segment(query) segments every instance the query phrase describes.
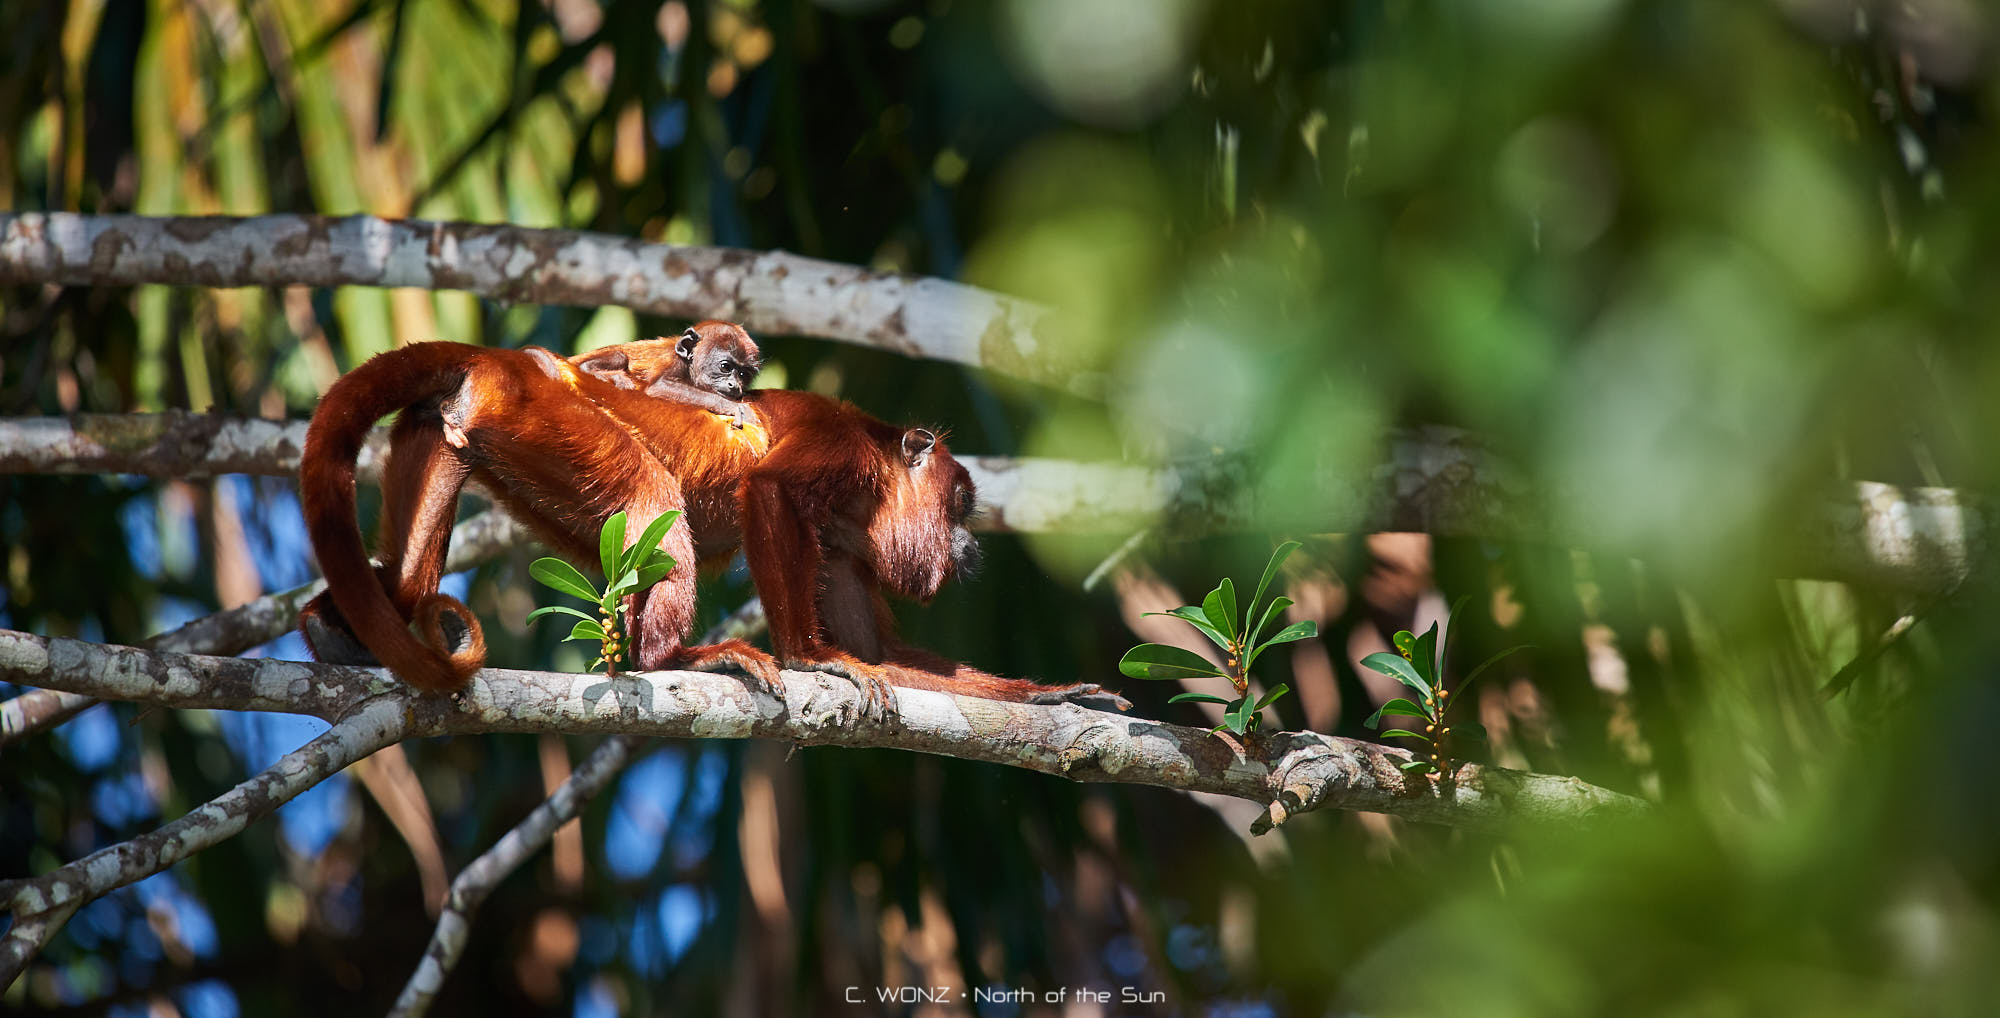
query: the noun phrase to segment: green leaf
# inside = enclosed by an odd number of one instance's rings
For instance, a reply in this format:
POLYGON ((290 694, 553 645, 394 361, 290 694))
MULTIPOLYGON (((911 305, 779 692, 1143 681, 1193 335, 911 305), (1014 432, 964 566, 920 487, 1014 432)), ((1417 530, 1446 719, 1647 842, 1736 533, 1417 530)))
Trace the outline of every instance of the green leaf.
POLYGON ((1227 652, 1230 648, 1230 641, 1208 619, 1201 609, 1193 606, 1183 606, 1167 612, 1148 612, 1144 615, 1164 615, 1178 618, 1194 626, 1220 648, 1227 652))
POLYGON ((1216 589, 1204 598, 1202 606, 1203 613, 1214 627, 1233 642, 1239 634, 1236 619, 1236 602, 1233 582, 1228 578, 1224 578, 1216 589))
POLYGON ((1438 673, 1436 657, 1436 647, 1439 630, 1438 624, 1434 622, 1427 632, 1413 642, 1411 661, 1423 678, 1434 686, 1438 684, 1438 673))
POLYGON ((1392 644, 1400 656, 1407 658, 1413 656, 1415 638, 1413 634, 1407 630, 1399 630, 1391 639, 1392 644))
MULTIPOLYGON (((1247 607, 1247 612, 1255 612, 1257 604, 1262 598, 1282 562, 1301 546, 1298 541, 1287 541, 1274 550, 1252 598, 1247 607)), ((1261 621, 1257 627, 1249 630, 1250 638, 1247 642, 1254 643, 1256 634, 1262 625, 1261 621)), ((1272 615, 1268 610, 1264 615, 1265 620, 1272 615)))
POLYGON ((1271 602, 1258 620, 1247 632, 1245 644, 1254 648, 1262 649, 1257 642, 1258 636, 1269 622, 1285 609, 1295 604, 1289 597, 1279 596, 1271 602))
POLYGON ((1168 702, 1171 704, 1185 701, 1206 702, 1227 705, 1233 702, 1228 699, 1210 694, 1191 692, 1187 692, 1172 696, 1168 702))
POLYGON ((1488 741, 1487 733, 1482 724, 1474 722, 1464 722, 1449 724, 1449 734, 1453 739, 1461 738, 1473 741, 1484 742, 1488 741))
POLYGON ((1506 657, 1519 651, 1531 649, 1533 645, 1518 645, 1498 652, 1474 669, 1458 686, 1453 695, 1462 695, 1478 677, 1494 664, 1506 657))
POLYGON ((1380 732, 1380 737, 1384 738, 1397 737, 1412 737, 1428 743, 1432 741, 1430 737, 1422 734, 1402 729, 1391 729, 1380 732))
POLYGON ((636 571, 626 570, 609 580, 600 598, 600 603, 610 607, 625 595, 632 592, 637 582, 636 571))
POLYGON ((1128 651, 1118 664, 1120 673, 1131 678, 1161 680, 1219 676, 1224 674, 1205 658, 1181 648, 1149 643, 1137 646, 1128 651))
POLYGON ((1240 736, 1246 734, 1251 724, 1251 715, 1239 713, 1225 714, 1225 724, 1231 731, 1240 736))
POLYGON ((641 591, 646 590, 661 580, 670 572, 675 564, 670 556, 661 555, 667 561, 650 563, 641 567, 637 572, 634 591, 641 591))
POLYGON ((599 593, 582 573, 566 561, 551 557, 543 557, 532 562, 529 568, 532 577, 555 590, 592 602, 599 601, 599 593))
POLYGON ((1261 711, 1290 691, 1288 685, 1284 683, 1279 683, 1264 694, 1257 702, 1252 711, 1261 711))
POLYGON ((607 634, 597 621, 587 619, 576 623, 566 640, 589 640, 601 642, 605 639, 607 634))
POLYGON ((1394 652, 1377 652, 1362 658, 1361 665, 1391 677, 1420 692, 1425 699, 1433 699, 1433 691, 1429 684, 1417 673, 1413 665, 1394 652))
POLYGON ((663 513, 649 524, 627 552, 631 559, 630 564, 643 563, 645 553, 659 550, 659 545, 671 526, 682 515, 680 510, 675 510, 663 513))
POLYGON ((1433 765, 1427 760, 1410 760, 1399 765, 1401 770, 1407 773, 1426 773, 1434 769, 1433 765))
POLYGON ((590 621, 595 621, 595 617, 574 608, 563 606, 546 606, 534 610, 526 619, 524 624, 532 623, 539 617, 552 614, 563 614, 590 621))
POLYGON ((1364 726, 1371 729, 1377 728, 1384 715, 1393 715, 1417 717, 1434 720, 1434 716, 1428 713, 1419 705, 1407 699, 1401 698, 1393 698, 1386 702, 1364 722, 1364 726))
POLYGON ((600 534, 600 557, 602 572, 607 579, 617 576, 624 570, 620 569, 627 519, 626 513, 622 510, 613 514, 605 521, 600 534))
POLYGON ((1276 633, 1262 644, 1251 651, 1244 666, 1246 671, 1264 651, 1275 645, 1318 636, 1317 623, 1311 619, 1295 623, 1276 633))

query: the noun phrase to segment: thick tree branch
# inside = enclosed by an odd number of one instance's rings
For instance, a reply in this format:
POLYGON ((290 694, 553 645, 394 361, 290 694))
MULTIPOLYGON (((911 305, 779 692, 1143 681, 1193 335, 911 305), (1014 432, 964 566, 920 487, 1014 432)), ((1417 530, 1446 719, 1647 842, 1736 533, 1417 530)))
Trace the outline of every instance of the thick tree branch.
MULTIPOLYGON (((1325 808, 1360 809, 1471 829, 1498 829, 1519 821, 1567 828, 1646 814, 1646 802, 1572 779, 1465 764, 1443 785, 1399 771, 1410 754, 1392 747, 1308 733, 1276 733, 1238 742, 1195 729, 1069 706, 1043 707, 896 688, 896 714, 884 723, 863 720, 861 696, 851 682, 825 673, 787 671, 780 696, 731 676, 686 671, 608 676, 486 669, 455 697, 417 696, 383 670, 142 650, 0 630, 0 679, 78 695, 182 707, 302 713, 330 720, 334 727, 238 787, 150 834, 105 849, 38 877, 0 882, 0 904, 14 919, 0 946, 0 987, 6 987, 78 905, 165 869, 183 857, 224 840, 331 774, 388 745, 412 736, 524 731, 699 738, 771 738, 806 745, 895 748, 1020 767, 1083 781, 1114 781, 1235 796, 1267 807, 1253 829, 1265 830, 1301 812, 1325 808)), ((421 1011, 447 974, 471 912, 488 888, 535 848, 623 763, 619 750, 607 750, 497 847, 455 895, 453 906, 399 1005, 421 1011)))
MULTIPOLYGON (((1514 467, 1471 435, 1451 429, 1432 427, 1390 432, 1380 464, 1365 473, 1315 476, 1309 511, 1301 511, 1296 496, 1266 491, 1240 459, 1160 467, 1008 457, 966 457, 985 508, 973 525, 991 531, 1123 534, 1160 521, 1174 534, 1273 526, 1316 532, 1421 531, 1437 536, 1560 542, 1580 546, 1616 546, 1609 534, 1556 529, 1549 507, 1562 497, 1539 491, 1514 467)), ((1928 595, 1949 593, 1975 574, 1995 531, 1993 513, 1984 500, 1955 490, 1854 482, 1828 487, 1826 496, 1798 510, 1790 547, 1775 549, 1788 572, 1928 595)), ((226 470, 279 476, 295 474, 305 427, 182 413, 151 415, 79 415, 69 418, 0 419, 0 472, 129 473, 195 478, 226 470)), ((363 471, 373 470, 380 457, 364 456, 363 471)))
POLYGON ((486 224, 385 220, 368 216, 155 217, 61 213, 0 213, 0 283, 119 286, 149 283, 214 287, 360 286, 463 290, 506 302, 591 306, 619 305, 643 312, 688 319, 723 318, 738 321, 754 333, 804 335, 870 346, 912 356, 951 361, 1076 391, 1090 392, 1094 376, 1072 358, 1075 345, 1054 343, 1038 332, 1045 308, 947 280, 886 274, 786 253, 657 244, 606 234, 486 224))
POLYGON ((1216 792, 1268 805, 1286 796, 1285 816, 1323 807, 1386 812, 1424 822, 1491 830, 1518 819, 1571 824, 1644 812, 1643 801, 1566 779, 1468 765, 1459 771, 1456 792, 1443 795, 1429 779, 1403 776, 1396 765, 1411 758, 1405 750, 1311 733, 1275 733, 1240 746, 1202 730, 1070 706, 1042 707, 897 688, 898 717, 883 724, 858 720, 860 700, 851 682, 826 673, 786 671, 783 697, 758 692, 735 676, 690 672, 602 675, 486 669, 457 697, 412 696, 385 671, 305 663, 157 653, 0 630, 0 679, 95 696, 183 707, 287 711, 337 719, 364 701, 383 696, 402 702, 411 736, 516 731, 653 735, 690 738, 771 738, 807 745, 896 748, 1019 767, 1086 781, 1113 781, 1216 792))
MULTIPOLYGON (((301 606, 326 587, 323 580, 315 580, 307 584, 259 597, 238 607, 192 620, 173 630, 150 638, 141 645, 146 649, 187 653, 234 655, 273 640, 294 626, 301 606)), ((0 704, 0 748, 19 738, 63 723, 99 701, 93 698, 55 690, 35 689, 0 704)), ((445 570, 451 573, 484 562, 517 543, 529 539, 525 532, 501 513, 487 511, 453 528, 445 570)), ((762 626, 761 604, 753 600, 744 610, 756 609, 754 625, 762 626)))

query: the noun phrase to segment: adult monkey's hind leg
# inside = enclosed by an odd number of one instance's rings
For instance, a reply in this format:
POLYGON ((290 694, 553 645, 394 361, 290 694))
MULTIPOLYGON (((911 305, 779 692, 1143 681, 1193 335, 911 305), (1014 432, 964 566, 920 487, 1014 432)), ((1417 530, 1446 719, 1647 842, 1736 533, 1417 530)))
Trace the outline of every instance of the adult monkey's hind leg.
MULTIPOLYGON (((596 406, 558 390, 554 394, 528 401, 510 418, 508 427, 482 427, 477 410, 466 416, 467 456, 477 464, 477 476, 493 487, 506 509, 580 567, 598 568, 598 535, 608 517, 622 510, 627 515, 625 538, 629 547, 660 514, 687 508, 678 476, 596 406)), ((781 683, 775 659, 741 640, 732 640, 708 646, 686 646, 695 613, 697 559, 688 522, 680 520, 667 530, 660 547, 676 560, 673 569, 655 585, 630 597, 628 624, 632 640, 633 665, 640 669, 739 670, 773 691, 781 683)))
MULTIPOLYGON (((393 427, 381 482, 382 508, 378 529, 376 577, 401 617, 420 622, 433 645, 450 652, 469 648, 475 641, 483 658, 483 637, 458 612, 455 599, 437 597, 460 491, 470 467, 447 441, 434 407, 420 406, 403 411, 393 427)), ((320 593, 300 611, 301 628, 317 660, 333 663, 377 665, 374 654, 359 642, 327 592, 320 593)))

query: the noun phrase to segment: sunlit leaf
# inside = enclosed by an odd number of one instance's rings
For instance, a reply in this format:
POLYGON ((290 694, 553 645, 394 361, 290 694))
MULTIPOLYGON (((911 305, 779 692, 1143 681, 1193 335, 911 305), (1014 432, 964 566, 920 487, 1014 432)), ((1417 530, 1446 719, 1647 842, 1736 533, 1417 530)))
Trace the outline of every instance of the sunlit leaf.
POLYGON ((584 620, 576 623, 566 640, 580 640, 603 641, 607 635, 603 628, 595 620, 584 620))
POLYGON ((1413 655, 1415 636, 1407 630, 1398 630, 1391 639, 1392 644, 1400 656, 1407 659, 1413 655))
POLYGON ((524 624, 533 622, 540 617, 552 614, 563 614, 590 621, 595 621, 595 617, 587 614, 577 609, 565 606, 545 606, 535 610, 528 615, 524 624))
POLYGON ((1131 678, 1161 680, 1220 676, 1224 674, 1212 663, 1205 658, 1184 649, 1165 645, 1148 643, 1134 647, 1125 654, 1118 665, 1120 673, 1131 678))
POLYGON ((1411 760, 1398 765, 1403 772, 1422 774, 1434 770, 1433 766, 1428 760, 1411 760))
POLYGON ((1226 705, 1231 704, 1231 700, 1216 695, 1193 692, 1186 692, 1170 697, 1169 704, 1186 701, 1197 702, 1205 702, 1226 705))
POLYGON ((1213 626, 1232 641, 1239 635, 1236 619, 1236 603, 1233 582, 1225 577, 1216 589, 1210 592, 1204 599, 1202 607, 1204 614, 1213 626))
POLYGON ((1209 620, 1201 609, 1193 606, 1182 606, 1167 612, 1148 612, 1144 615, 1164 615, 1178 618, 1193 625, 1211 640, 1217 646, 1225 651, 1229 650, 1230 642, 1209 620))
POLYGON ((642 556, 649 552, 659 550, 659 545, 671 526, 682 515, 678 509, 661 514, 651 522, 632 545, 628 554, 633 555, 633 563, 646 561, 642 556))
POLYGON ((1245 644, 1261 651, 1257 638, 1267 624, 1286 609, 1295 603, 1288 597, 1281 596, 1274 599, 1266 608, 1253 626, 1248 629, 1245 644))
POLYGON ((1263 647, 1310 638, 1317 637, 1317 622, 1313 620, 1305 620, 1291 624, 1274 634, 1263 643, 1263 647))
POLYGON ((1361 665, 1391 677, 1420 692, 1425 699, 1433 699, 1433 691, 1429 684, 1417 673, 1413 665, 1394 652, 1376 652, 1361 659, 1361 665))
MULTIPOLYGON (((1257 604, 1263 597, 1282 562, 1301 546, 1298 541, 1286 541, 1274 549, 1252 598, 1246 607, 1248 611, 1255 612, 1257 604)), ((1263 624, 1260 620, 1258 625, 1249 629, 1250 637, 1249 642, 1254 642, 1256 634, 1263 624)), ((1273 613, 1267 610, 1263 618, 1268 619, 1273 613)))
POLYGON ((600 533, 600 557, 602 573, 608 580, 624 572, 621 566, 627 517, 625 512, 620 511, 611 515, 605 522, 600 533))
POLYGON ((1393 698, 1385 703, 1364 722, 1364 726, 1371 729, 1378 727, 1384 715, 1420 717, 1428 720, 1434 717, 1419 705, 1407 699, 1401 698, 1393 698))
POLYGON ((662 556, 667 561, 651 563, 640 568, 636 575, 634 589, 641 591, 649 588, 662 579, 672 570, 674 563, 670 556, 662 556))
POLYGON ((624 595, 633 591, 638 585, 638 574, 634 571, 627 570, 608 583, 604 593, 599 600, 608 607, 624 595))
POLYGON ((529 572, 532 577, 543 584, 561 592, 592 602, 599 601, 599 594, 582 573, 566 561, 551 557, 545 557, 534 560, 530 565, 529 572))
POLYGON ((1422 734, 1402 729, 1391 729, 1380 732, 1381 738, 1400 737, 1409 737, 1419 739, 1427 743, 1432 741, 1430 737, 1422 734))
POLYGON ((1265 708, 1290 691, 1288 684, 1279 683, 1264 694, 1255 704, 1253 711, 1260 711, 1265 708))
POLYGON ((1435 622, 1426 632, 1415 640, 1411 650, 1411 662, 1423 678, 1434 687, 1438 684, 1436 648, 1439 631, 1439 626, 1435 622))
POLYGON ((1240 735, 1247 734, 1251 721, 1252 714, 1237 712, 1233 712, 1225 716, 1225 724, 1234 733, 1240 735))

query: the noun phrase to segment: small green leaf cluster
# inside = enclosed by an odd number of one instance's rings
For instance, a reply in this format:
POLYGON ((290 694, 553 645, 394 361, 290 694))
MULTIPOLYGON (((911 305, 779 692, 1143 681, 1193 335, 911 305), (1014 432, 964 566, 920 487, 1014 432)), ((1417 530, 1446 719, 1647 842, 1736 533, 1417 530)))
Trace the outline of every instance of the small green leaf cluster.
POLYGON ((607 519, 600 533, 600 559, 608 584, 600 591, 577 568, 560 558, 542 557, 530 564, 530 575, 545 586, 599 605, 596 618, 568 606, 545 606, 528 615, 528 623, 548 614, 568 615, 578 619, 565 640, 596 641, 600 646, 599 656, 589 664, 590 669, 604 664, 606 675, 612 674, 629 658, 630 630, 620 619, 625 596, 648 588, 666 576, 677 562, 658 546, 681 512, 669 511, 656 518, 629 548, 624 545, 627 517, 622 510, 607 519))
POLYGON ((1249 694, 1248 671, 1260 655, 1271 646, 1317 636, 1316 622, 1308 620, 1291 625, 1258 642, 1265 627, 1295 602, 1285 597, 1276 597, 1260 612, 1257 607, 1282 561, 1301 545, 1287 541, 1273 552, 1254 595, 1239 618, 1237 596, 1232 579, 1226 578, 1204 598, 1201 606, 1183 606, 1167 612, 1151 612, 1147 615, 1169 615, 1187 622, 1208 637, 1225 655, 1227 670, 1219 670, 1205 657, 1180 648, 1150 643, 1134 647, 1120 660, 1119 671, 1130 678, 1157 680, 1174 680, 1203 677, 1228 677, 1238 694, 1234 700, 1209 694, 1189 692, 1173 696, 1169 702, 1194 701, 1225 704, 1224 722, 1211 731, 1227 730, 1241 736, 1257 730, 1260 712, 1290 691, 1288 685, 1280 683, 1253 701, 1249 694))
MULTIPOLYGON (((1394 728, 1380 732, 1383 737, 1411 737, 1429 745, 1428 754, 1400 765, 1405 772, 1451 774, 1454 770, 1450 750, 1465 742, 1485 742, 1487 732, 1476 722, 1450 720, 1450 691, 1443 685, 1443 669, 1446 649, 1438 646, 1439 627, 1435 622, 1421 638, 1404 629, 1391 638, 1397 652, 1378 652, 1363 658, 1361 664, 1408 686, 1420 695, 1420 702, 1400 697, 1390 699, 1363 723, 1367 728, 1378 729, 1385 715, 1416 718, 1423 722, 1423 732, 1394 728)), ((1461 682, 1458 691, 1461 697, 1474 680, 1499 660, 1526 647, 1516 646, 1499 652, 1481 664, 1461 682)))

